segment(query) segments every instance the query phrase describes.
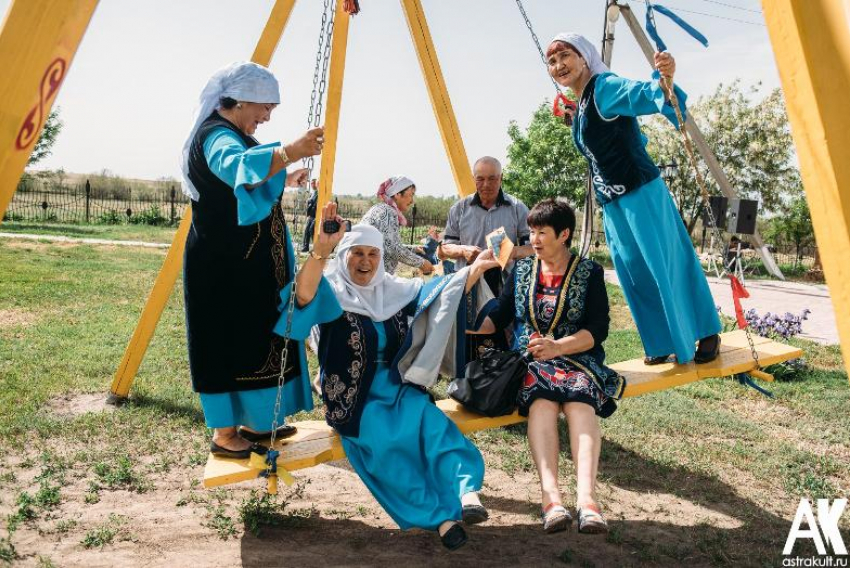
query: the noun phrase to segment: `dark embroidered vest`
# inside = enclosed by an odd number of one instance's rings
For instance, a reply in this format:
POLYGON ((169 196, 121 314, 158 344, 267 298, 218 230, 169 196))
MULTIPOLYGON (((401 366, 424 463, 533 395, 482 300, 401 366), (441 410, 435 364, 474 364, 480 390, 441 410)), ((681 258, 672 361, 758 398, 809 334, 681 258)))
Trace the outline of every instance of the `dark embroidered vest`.
POLYGON ((204 155, 204 143, 211 132, 217 128, 224 127, 236 134, 249 149, 259 144, 257 140, 245 134, 231 123, 214 111, 201 125, 194 138, 189 151, 189 177, 200 194, 200 200, 192 202, 192 232, 198 241, 221 252, 228 251, 239 257, 244 256, 257 234, 257 225, 239 226, 237 222, 237 201, 234 196, 233 189, 211 171, 204 155))
POLYGON ((377 368, 377 357, 378 337, 374 326, 383 324, 387 342, 383 352, 384 361, 393 363, 408 331, 407 312, 403 310, 384 322, 374 322, 366 316, 346 312, 339 318, 321 326, 318 358, 322 372, 322 397, 326 408, 325 415, 326 421, 342 435, 355 437, 359 435, 360 418, 377 368))
POLYGON ((589 162, 593 187, 598 203, 603 206, 616 198, 642 186, 658 177, 660 172, 645 150, 645 145, 636 117, 618 116, 609 119, 602 116, 598 109, 595 96, 595 84, 600 75, 594 75, 585 88, 578 106, 577 116, 573 130, 573 136, 576 146, 589 162))
MULTIPOLYGON (((580 258, 570 261, 578 263, 569 282, 564 282, 562 286, 568 286, 566 304, 559 321, 552 323, 552 335, 556 340, 579 332, 584 317, 585 302, 590 276, 596 265, 591 259, 580 258)), ((530 295, 536 294, 537 282, 532 281, 534 256, 517 261, 515 271, 515 310, 514 349, 523 350, 527 348, 530 334, 534 332, 528 311, 530 295)), ((586 372, 610 398, 621 399, 626 383, 625 379, 615 371, 604 365, 605 354, 602 345, 595 345, 589 351, 561 357, 586 372)))
MULTIPOLYGON (((250 148, 258 145, 257 140, 245 134, 214 111, 201 125, 192 142, 189 153, 189 176, 201 197, 192 203, 192 224, 187 238, 184 259, 184 287, 190 367, 195 391, 209 394, 274 387, 278 384, 284 340, 272 332, 279 315, 279 292, 291 279, 286 243, 288 236, 284 217, 279 207, 273 207, 269 216, 258 223, 245 226, 238 225, 237 202, 232 189, 210 170, 203 152, 204 142, 214 129, 223 127, 233 132, 250 148)), ((300 349, 295 341, 290 340, 285 381, 301 376, 300 349)))

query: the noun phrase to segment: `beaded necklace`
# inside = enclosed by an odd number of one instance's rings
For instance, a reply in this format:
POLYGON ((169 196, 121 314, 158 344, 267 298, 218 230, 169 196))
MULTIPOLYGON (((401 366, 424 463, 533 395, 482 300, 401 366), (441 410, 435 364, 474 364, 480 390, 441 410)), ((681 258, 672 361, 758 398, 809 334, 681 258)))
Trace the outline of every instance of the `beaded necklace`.
MULTIPOLYGON (((556 305, 555 314, 545 335, 552 336, 551 331, 559 321, 565 305, 569 284, 578 263, 574 258, 570 258, 569 263, 569 267, 565 277, 562 282, 560 291, 556 305)), ((533 286, 529 293, 529 301, 528 310, 530 321, 533 327, 538 334, 544 335, 539 328, 535 307, 536 290, 538 275, 539 258, 535 257, 532 268, 531 279, 533 286)))

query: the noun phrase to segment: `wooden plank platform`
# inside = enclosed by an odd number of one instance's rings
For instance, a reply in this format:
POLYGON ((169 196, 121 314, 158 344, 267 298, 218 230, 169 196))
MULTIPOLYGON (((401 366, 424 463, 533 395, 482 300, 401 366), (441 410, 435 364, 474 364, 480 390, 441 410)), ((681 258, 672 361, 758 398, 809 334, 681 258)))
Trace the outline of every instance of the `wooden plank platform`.
MULTIPOLYGON (((679 386, 708 378, 729 376, 755 369, 745 333, 740 330, 722 335, 721 354, 714 362, 700 365, 692 363, 681 365, 670 363, 647 367, 640 358, 610 365, 627 378, 627 387, 623 397, 631 397, 679 386)), ((324 421, 297 422, 298 432, 293 437, 277 442, 276 447, 281 453, 278 459, 279 466, 289 471, 306 468, 346 457, 339 437, 324 421)), ((464 434, 486 429, 524 422, 524 418, 515 413, 507 416, 489 418, 467 410, 450 398, 436 403, 457 425, 464 434)), ((214 487, 257 478, 259 471, 250 467, 248 460, 235 460, 215 457, 210 453, 204 473, 204 487, 214 487)), ((753 338, 762 367, 803 356, 801 349, 754 335, 753 338)))

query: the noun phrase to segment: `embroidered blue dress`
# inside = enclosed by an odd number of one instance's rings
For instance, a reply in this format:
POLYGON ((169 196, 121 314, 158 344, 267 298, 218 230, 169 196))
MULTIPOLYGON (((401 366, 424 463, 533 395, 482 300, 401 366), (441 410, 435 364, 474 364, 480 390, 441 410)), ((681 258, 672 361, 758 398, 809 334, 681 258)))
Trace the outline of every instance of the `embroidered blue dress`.
MULTIPOLYGON (((271 430, 283 342, 272 330, 278 318, 279 292, 295 273, 294 255, 288 230, 278 205, 286 175, 285 170, 251 190, 245 186, 259 183, 268 173, 276 143, 263 145, 246 136, 214 112, 199 130, 190 157, 190 175, 201 197, 193 205, 193 223, 188 237, 184 265, 184 285, 190 365, 194 389, 199 392, 207 427, 219 428, 241 425, 260 431, 271 430)), ((304 344, 292 342, 278 425, 284 423, 284 416, 313 407, 304 344)))
MULTIPOLYGON (((419 528, 435 531, 443 521, 462 519, 461 495, 482 488, 484 469, 483 458, 477 449, 431 400, 427 392, 415 386, 402 383, 394 362, 398 360, 407 329, 407 316, 413 315, 417 301, 385 322, 376 322, 364 316, 343 312, 329 284, 323 277, 315 298, 306 306, 296 309, 292 323, 292 337, 305 338, 313 325, 320 324, 322 337, 319 353, 327 421, 340 432, 344 449, 352 466, 379 503, 402 529, 419 528)), ((276 329, 281 333, 285 328, 285 313, 276 329)), ((286 288, 280 297, 286 302, 290 288, 286 288)))
MULTIPOLYGON (((573 133, 574 142, 588 160, 596 199, 602 206, 606 237, 616 271, 648 356, 675 355, 682 364, 693 359, 696 341, 720 332, 721 328, 714 301, 691 241, 665 184, 645 149, 646 139, 640 131, 636 117, 660 112, 676 125, 675 112, 663 93, 656 74, 651 82, 627 80, 610 73, 592 76, 579 102, 573 133)), ((677 89, 683 112, 686 95, 677 89)))

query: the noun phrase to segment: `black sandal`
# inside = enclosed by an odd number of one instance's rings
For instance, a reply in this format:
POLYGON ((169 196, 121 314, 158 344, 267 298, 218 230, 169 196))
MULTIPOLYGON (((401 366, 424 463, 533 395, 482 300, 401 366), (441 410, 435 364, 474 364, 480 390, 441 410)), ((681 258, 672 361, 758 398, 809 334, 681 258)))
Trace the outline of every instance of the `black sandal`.
MULTIPOLYGON (((238 430, 238 434, 243 438, 251 442, 256 442, 269 440, 271 436, 271 431, 263 432, 252 432, 240 427, 238 430)), ((291 437, 297 433, 297 429, 295 426, 287 425, 283 425, 277 429, 276 439, 283 439, 291 437)))
POLYGON ((662 356, 645 356, 644 361, 643 359, 644 364, 648 366, 652 366, 662 364, 667 362, 671 355, 666 355, 662 356))
POLYGON ((489 517, 488 512, 484 506, 480 505, 464 505, 462 508, 462 521, 468 525, 478 524, 487 521, 489 517))
POLYGON ((700 340, 694 356, 694 362, 700 364, 710 362, 716 359, 720 352, 721 340, 719 335, 716 334, 700 340), (713 349, 709 350, 704 349, 705 343, 714 339, 714 345, 713 349))
POLYGON ((264 455, 269 451, 266 447, 255 443, 247 449, 241 450, 232 450, 219 445, 211 441, 210 446, 210 451, 214 456, 232 459, 248 459, 253 452, 260 455, 264 455))
POLYGON ((456 550, 465 544, 468 539, 466 533, 460 524, 454 523, 440 538, 444 547, 450 551, 456 550))

